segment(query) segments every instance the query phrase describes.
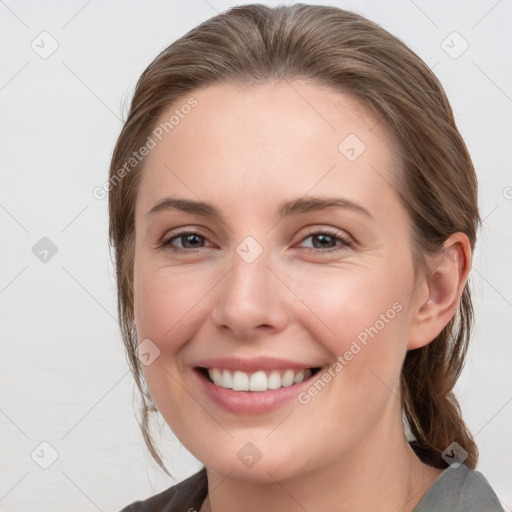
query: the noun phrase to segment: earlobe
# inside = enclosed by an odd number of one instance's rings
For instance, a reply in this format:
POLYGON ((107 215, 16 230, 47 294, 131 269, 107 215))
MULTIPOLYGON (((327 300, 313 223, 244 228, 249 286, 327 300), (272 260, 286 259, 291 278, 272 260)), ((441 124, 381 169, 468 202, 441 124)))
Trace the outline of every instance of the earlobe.
POLYGON ((417 301, 408 344, 408 350, 419 348, 428 344, 440 333, 457 312, 471 266, 471 247, 468 237, 464 233, 458 232, 451 235, 445 242, 441 253, 426 260, 430 271, 424 278, 423 287, 427 291, 428 297, 425 302, 425 295, 417 294, 417 301))

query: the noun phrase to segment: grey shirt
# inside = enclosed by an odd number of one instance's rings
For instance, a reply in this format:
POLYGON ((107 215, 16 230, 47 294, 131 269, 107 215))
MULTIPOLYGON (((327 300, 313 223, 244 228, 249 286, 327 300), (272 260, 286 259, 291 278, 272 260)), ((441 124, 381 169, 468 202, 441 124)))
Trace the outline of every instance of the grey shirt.
POLYGON ((450 466, 435 480, 413 512, 505 512, 499 500, 495 493, 482 473, 472 470, 463 464, 454 468, 450 466))
MULTIPOLYGON (((472 470, 465 465, 461 465, 456 468, 449 467, 443 471, 433 483, 413 512, 504 512, 496 495, 485 478, 480 472, 472 470)), ((133 503, 124 508, 121 512, 195 512, 199 511, 208 491, 206 472, 204 466, 200 471, 174 486, 146 500, 133 503)))

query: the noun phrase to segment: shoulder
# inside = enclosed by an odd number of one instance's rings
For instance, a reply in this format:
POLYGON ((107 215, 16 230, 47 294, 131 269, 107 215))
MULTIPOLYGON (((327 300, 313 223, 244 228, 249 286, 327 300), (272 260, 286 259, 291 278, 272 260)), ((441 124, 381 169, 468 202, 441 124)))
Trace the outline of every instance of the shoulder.
POLYGON ((131 504, 121 510, 120 512, 148 512, 157 510, 160 512, 172 512, 176 511, 183 512, 197 512, 200 508, 207 494, 208 489, 207 483, 206 471, 204 467, 196 473, 179 483, 167 489, 162 492, 143 501, 138 501, 131 504))
POLYGON ((413 512, 463 512, 500 512, 504 511, 497 496, 482 473, 471 469, 463 464, 455 468, 449 466, 433 483, 413 512))

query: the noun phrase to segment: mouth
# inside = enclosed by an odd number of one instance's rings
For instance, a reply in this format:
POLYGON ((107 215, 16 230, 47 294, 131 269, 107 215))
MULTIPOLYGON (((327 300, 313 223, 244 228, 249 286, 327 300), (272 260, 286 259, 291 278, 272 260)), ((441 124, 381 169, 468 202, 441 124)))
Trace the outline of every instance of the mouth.
POLYGON ((221 368, 196 367, 195 370, 205 379, 216 387, 227 389, 237 392, 246 392, 255 393, 292 387, 310 379, 321 370, 321 367, 317 367, 297 369, 287 369, 259 370, 250 373, 244 371, 221 368))

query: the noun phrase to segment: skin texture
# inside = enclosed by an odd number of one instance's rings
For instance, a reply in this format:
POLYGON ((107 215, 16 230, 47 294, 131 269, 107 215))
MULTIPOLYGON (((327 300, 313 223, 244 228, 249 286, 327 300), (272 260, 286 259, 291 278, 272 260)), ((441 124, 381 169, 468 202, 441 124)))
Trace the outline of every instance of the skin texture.
MULTIPOLYGON (((472 259, 467 236, 457 232, 446 241, 444 254, 427 259, 432 271, 428 276, 415 276, 410 242, 410 219, 390 183, 397 164, 393 162, 393 140, 384 124, 352 97, 306 81, 288 82, 270 82, 251 88, 218 83, 194 92, 198 105, 148 154, 137 196, 134 283, 134 314, 139 340, 149 339, 161 350, 158 358, 144 369, 148 387, 164 419, 187 449, 207 467, 210 493, 201 510, 300 511, 412 510, 441 471, 421 463, 409 446, 402 432, 399 375, 406 351, 429 343, 456 312, 472 259), (378 320, 397 302, 402 308, 306 406, 293 399, 274 412, 253 416, 228 413, 208 399, 191 370, 200 359, 225 356, 249 358, 262 355, 291 359, 312 366, 327 366, 345 353, 359 334, 378 320), (279 204, 304 197, 343 197, 364 206, 371 216, 342 207, 278 218, 279 204), (212 202, 222 213, 224 221, 174 210, 147 214, 156 203, 168 196, 212 202), (350 134, 356 134, 366 149, 352 162, 337 147, 350 134), (249 235, 264 251, 250 264, 235 249, 249 235), (249 441, 261 452, 261 458, 251 469, 242 464, 236 453, 249 441), (172 247, 190 252, 182 255, 158 244, 175 236, 177 231, 199 230, 202 237, 187 245, 187 237, 174 239, 172 247), (327 228, 349 238, 351 246, 332 238, 318 244, 318 235, 327 228)), ((161 118, 164 122, 177 105, 173 105, 161 118)))

